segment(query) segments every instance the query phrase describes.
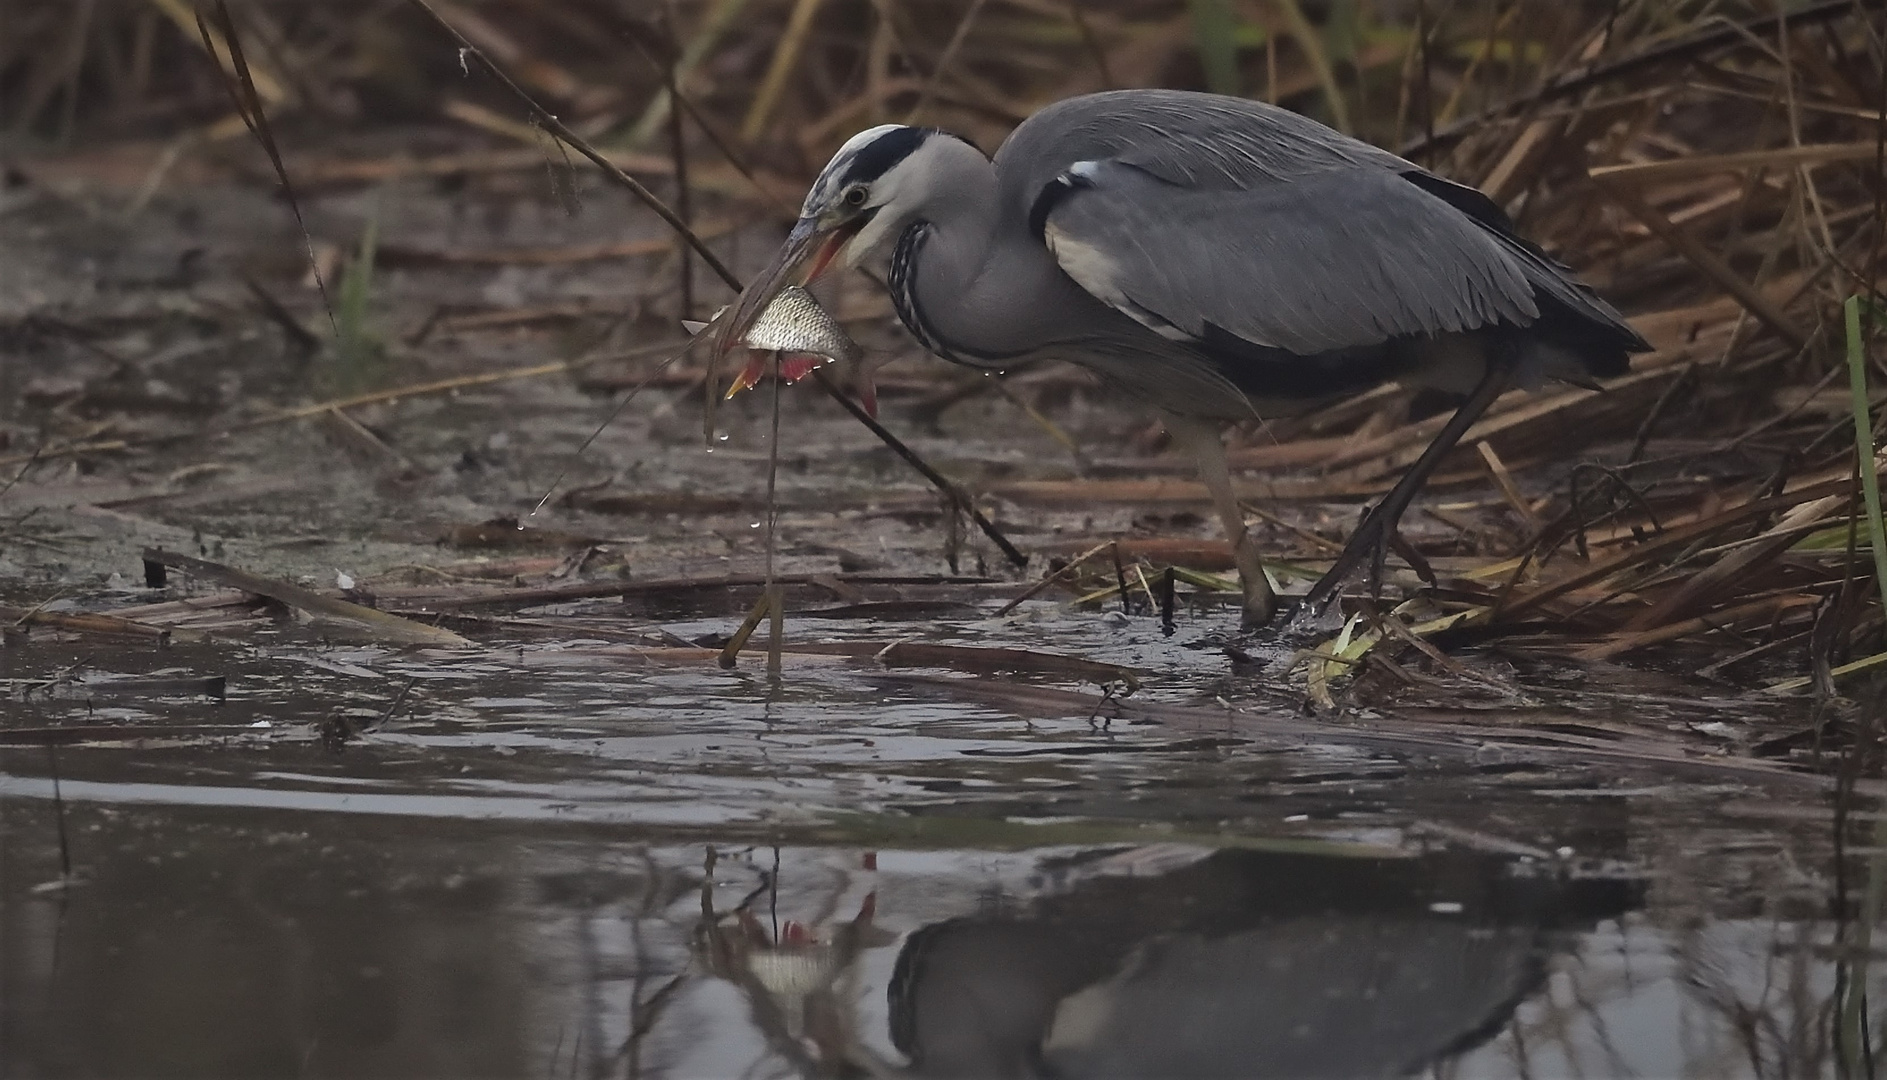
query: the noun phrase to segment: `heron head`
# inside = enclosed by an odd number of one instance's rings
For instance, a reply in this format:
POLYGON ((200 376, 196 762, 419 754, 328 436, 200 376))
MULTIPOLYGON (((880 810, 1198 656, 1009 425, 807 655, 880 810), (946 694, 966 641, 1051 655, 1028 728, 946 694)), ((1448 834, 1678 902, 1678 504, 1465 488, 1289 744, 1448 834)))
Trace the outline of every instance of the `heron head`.
POLYGON ((883 124, 854 135, 837 152, 813 184, 802 205, 800 217, 771 264, 744 291, 724 332, 724 341, 736 342, 785 285, 817 278, 835 262, 844 267, 855 266, 890 244, 948 183, 950 161, 967 152, 982 161, 981 153, 961 138, 938 129, 883 124))

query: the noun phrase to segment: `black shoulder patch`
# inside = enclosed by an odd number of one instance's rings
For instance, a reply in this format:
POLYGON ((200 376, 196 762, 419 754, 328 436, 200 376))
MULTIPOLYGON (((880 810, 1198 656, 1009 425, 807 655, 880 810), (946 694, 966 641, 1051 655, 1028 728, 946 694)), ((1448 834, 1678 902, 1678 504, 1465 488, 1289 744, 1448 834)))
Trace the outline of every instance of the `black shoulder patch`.
POLYGON ((1091 187, 1092 182, 1069 171, 1065 171, 1043 186, 1031 204, 1027 224, 1032 235, 1038 240, 1043 240, 1048 215, 1067 195, 1078 188, 1091 187))

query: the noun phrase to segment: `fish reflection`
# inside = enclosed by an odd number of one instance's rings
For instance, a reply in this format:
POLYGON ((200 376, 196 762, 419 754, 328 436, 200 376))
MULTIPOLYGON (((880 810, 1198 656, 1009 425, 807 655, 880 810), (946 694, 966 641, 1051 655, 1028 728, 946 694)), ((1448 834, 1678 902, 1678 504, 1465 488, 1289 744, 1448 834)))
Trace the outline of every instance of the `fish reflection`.
MULTIPOLYGON (((755 913, 755 902, 777 885, 777 871, 729 912, 717 911, 714 898, 715 854, 710 850, 701 890, 701 916, 694 933, 694 950, 710 973, 740 985, 752 1009, 752 1019, 774 1050, 810 1074, 851 1073, 864 1058, 853 1014, 847 1003, 858 998, 856 962, 864 949, 890 944, 897 936, 874 925, 877 891, 867 891, 850 920, 842 920, 831 907, 808 921, 790 918, 772 932, 755 913)), ((876 853, 865 853, 859 870, 876 875, 876 853)))
POLYGON ((1554 931, 1589 925, 1638 905, 1635 883, 1529 874, 1507 860, 1461 855, 1416 859, 1355 859, 1224 850, 1167 869, 1173 854, 1138 848, 1065 866, 1063 887, 1024 904, 929 925, 906 939, 889 988, 892 1043, 908 1058, 907 1074, 925 1077, 1388 1077, 1405 1075, 1489 1038, 1542 981, 1554 931))

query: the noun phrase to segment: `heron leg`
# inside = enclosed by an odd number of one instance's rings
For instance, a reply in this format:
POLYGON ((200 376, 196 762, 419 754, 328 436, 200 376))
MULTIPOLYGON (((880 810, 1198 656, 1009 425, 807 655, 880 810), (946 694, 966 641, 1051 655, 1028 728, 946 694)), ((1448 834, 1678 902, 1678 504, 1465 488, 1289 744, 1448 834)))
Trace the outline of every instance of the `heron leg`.
POLYGON ((1491 363, 1481 380, 1437 436, 1380 503, 1370 509, 1331 568, 1309 591, 1300 610, 1302 616, 1321 616, 1335 600, 1347 578, 1367 560, 1371 593, 1379 593, 1385 557, 1402 515, 1439 464, 1508 385, 1507 372, 1491 363))
POLYGON ((1223 443, 1217 426, 1194 418, 1165 415, 1162 419, 1170 437, 1193 455, 1201 478, 1209 492, 1233 552, 1243 595, 1242 628, 1251 629, 1268 624, 1276 610, 1277 600, 1264 571, 1255 536, 1247 530, 1231 479, 1223 443))

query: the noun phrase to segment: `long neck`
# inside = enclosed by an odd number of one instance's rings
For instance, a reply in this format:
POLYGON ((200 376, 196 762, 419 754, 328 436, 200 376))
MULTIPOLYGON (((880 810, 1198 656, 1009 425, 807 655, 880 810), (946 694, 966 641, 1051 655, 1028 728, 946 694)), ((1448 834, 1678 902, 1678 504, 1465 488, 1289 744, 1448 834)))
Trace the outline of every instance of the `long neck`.
POLYGON ((1029 353, 1068 334, 1066 315, 1086 307, 1075 300, 1093 301, 1064 275, 1046 247, 1031 235, 1020 215, 1004 204, 993 165, 973 151, 952 163, 947 176, 937 185, 919 218, 927 231, 914 253, 908 284, 914 292, 916 312, 925 327, 912 330, 938 338, 960 359, 999 358, 1029 353), (1072 288, 1080 297, 1061 295, 1072 288))

